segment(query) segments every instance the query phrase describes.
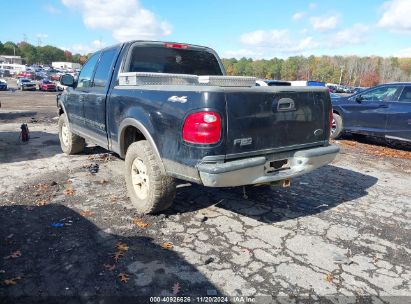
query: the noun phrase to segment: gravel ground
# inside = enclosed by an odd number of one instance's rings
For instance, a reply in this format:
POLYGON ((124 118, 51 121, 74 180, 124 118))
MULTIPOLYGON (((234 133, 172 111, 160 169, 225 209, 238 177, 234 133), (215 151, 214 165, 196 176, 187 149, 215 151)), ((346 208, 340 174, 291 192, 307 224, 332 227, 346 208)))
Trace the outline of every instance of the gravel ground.
MULTIPOLYGON (((290 188, 261 187, 214 189, 180 182, 172 208, 162 215, 140 217, 134 213, 127 197, 123 176, 123 161, 104 150, 90 144, 82 155, 68 156, 61 153, 56 128, 55 93, 17 92, 0 92, 1 107, 0 112, 0 300, 32 303, 39 300, 69 301, 81 296, 84 301, 110 299, 115 302, 126 295, 131 303, 151 302, 148 297, 178 296, 183 298, 155 298, 164 302, 175 300, 205 303, 207 296, 251 296, 254 302, 281 303, 357 303, 409 303, 411 298, 410 284, 411 272, 410 260, 411 172, 410 152, 348 140, 337 141, 343 151, 332 164, 293 180, 290 188), (29 122, 31 140, 26 144, 19 142, 19 127, 22 122, 29 122), (98 163, 99 171, 93 175, 88 169, 98 163)), ((232 303, 240 299, 229 298, 232 303)))

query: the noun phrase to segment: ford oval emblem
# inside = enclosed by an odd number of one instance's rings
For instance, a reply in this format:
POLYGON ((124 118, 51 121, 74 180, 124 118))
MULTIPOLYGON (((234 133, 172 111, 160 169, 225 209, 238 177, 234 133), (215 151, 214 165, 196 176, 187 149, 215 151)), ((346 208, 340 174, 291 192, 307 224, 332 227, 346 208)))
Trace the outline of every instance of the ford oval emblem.
POLYGON ((323 133, 323 129, 317 129, 314 131, 314 135, 317 136, 321 136, 323 133))

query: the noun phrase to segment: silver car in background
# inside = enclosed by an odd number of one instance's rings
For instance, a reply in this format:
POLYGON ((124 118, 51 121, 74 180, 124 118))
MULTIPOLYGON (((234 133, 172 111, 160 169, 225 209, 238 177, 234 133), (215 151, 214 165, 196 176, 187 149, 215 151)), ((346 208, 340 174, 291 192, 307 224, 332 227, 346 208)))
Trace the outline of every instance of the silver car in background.
POLYGON ((25 90, 34 90, 34 92, 37 88, 37 84, 29 79, 25 78, 19 78, 17 82, 17 89, 24 91, 25 90))

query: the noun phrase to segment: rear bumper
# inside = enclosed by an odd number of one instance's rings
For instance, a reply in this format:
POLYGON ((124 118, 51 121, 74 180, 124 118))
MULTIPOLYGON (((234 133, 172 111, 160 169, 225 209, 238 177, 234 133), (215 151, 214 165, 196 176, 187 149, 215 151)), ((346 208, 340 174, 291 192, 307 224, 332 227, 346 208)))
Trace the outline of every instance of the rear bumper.
POLYGON ((206 186, 211 187, 226 187, 247 185, 271 182, 287 179, 304 174, 329 163, 334 160, 339 151, 339 147, 333 145, 325 147, 321 147, 302 150, 276 155, 262 156, 243 159, 222 163, 203 163, 197 166, 202 183, 206 186), (276 165, 280 161, 285 163, 282 168, 276 169, 272 167, 274 161, 276 165))

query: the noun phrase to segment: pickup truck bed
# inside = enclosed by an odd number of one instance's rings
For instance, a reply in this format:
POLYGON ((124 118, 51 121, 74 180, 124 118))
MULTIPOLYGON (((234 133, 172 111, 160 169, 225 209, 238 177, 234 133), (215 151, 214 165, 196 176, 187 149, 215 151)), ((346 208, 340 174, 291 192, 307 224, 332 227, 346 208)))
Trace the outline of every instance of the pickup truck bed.
POLYGON ((285 180, 308 172, 332 161, 338 151, 337 147, 329 145, 331 104, 329 93, 325 88, 303 87, 257 87, 250 77, 224 77, 225 72, 217 55, 210 49, 197 46, 151 42, 130 42, 102 50, 91 57, 80 74, 78 82, 68 76, 61 81, 70 87, 59 100, 61 133, 69 134, 68 146, 75 139, 77 149, 69 150, 61 135, 63 151, 69 153, 81 151, 82 139, 86 138, 126 159, 126 179, 132 202, 141 213, 159 212, 169 205, 175 190, 173 177, 213 187, 237 186, 285 180), (103 60, 111 54, 106 74, 99 72, 103 60), (170 186, 164 191, 157 191, 153 180, 170 186), (101 79, 100 73, 106 76, 105 86, 96 86, 101 79), (148 154, 150 161, 144 160, 148 154), (85 75, 91 70, 90 76, 85 75))

